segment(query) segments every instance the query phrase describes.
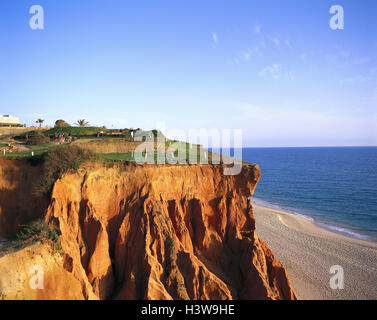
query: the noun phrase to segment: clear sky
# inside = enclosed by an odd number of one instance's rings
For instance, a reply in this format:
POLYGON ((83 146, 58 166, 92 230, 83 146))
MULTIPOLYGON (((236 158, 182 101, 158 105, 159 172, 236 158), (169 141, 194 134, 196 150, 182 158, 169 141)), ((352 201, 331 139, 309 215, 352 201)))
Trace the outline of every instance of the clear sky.
POLYGON ((248 0, 155 0, 63 0, 0 0, 0 113, 18 116, 21 122, 30 125, 38 118, 43 118, 50 125, 60 118, 72 123, 85 117, 92 125, 105 125, 109 128, 141 127, 150 130, 158 122, 165 121, 168 128, 242 128, 244 146, 290 146, 377 145, 377 0, 356 1, 248 0), (344 7, 344 30, 333 30, 329 27, 330 7, 336 3, 344 7), (44 7, 44 30, 33 30, 29 27, 30 7, 36 4, 44 7))

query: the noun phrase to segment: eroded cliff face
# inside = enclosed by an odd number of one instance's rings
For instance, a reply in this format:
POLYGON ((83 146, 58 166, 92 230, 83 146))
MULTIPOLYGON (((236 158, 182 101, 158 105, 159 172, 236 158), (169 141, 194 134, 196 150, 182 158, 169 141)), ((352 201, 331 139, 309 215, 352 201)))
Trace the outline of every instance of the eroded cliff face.
POLYGON ((223 176, 223 167, 210 165, 172 166, 144 166, 116 164, 107 168, 98 164, 84 166, 77 174, 68 174, 56 182, 46 216, 46 221, 59 227, 61 232, 60 240, 64 254, 63 267, 80 282, 82 296, 88 299, 295 299, 284 268, 275 258, 264 242, 257 237, 250 197, 253 193, 260 176, 259 166, 244 164, 241 174, 234 176, 223 176))

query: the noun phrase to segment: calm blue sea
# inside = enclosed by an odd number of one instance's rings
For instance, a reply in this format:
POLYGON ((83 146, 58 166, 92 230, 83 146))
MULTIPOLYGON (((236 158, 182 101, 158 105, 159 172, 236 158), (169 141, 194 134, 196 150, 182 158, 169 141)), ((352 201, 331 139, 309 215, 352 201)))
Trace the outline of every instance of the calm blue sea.
POLYGON ((265 205, 281 209, 313 219, 318 225, 346 235, 377 242, 377 147, 316 147, 312 148, 243 148, 243 160, 248 162, 257 163, 261 168, 262 176, 253 197, 255 201, 265 205))

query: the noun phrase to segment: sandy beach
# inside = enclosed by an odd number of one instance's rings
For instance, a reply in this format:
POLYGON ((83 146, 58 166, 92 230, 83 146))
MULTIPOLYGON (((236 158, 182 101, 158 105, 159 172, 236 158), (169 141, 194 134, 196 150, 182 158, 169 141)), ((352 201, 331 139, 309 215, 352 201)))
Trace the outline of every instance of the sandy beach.
POLYGON ((298 299, 377 299, 377 243, 360 240, 335 233, 317 226, 314 222, 292 214, 254 204, 254 213, 256 221, 256 231, 259 237, 266 242, 280 262, 286 267, 291 283, 298 299), (344 290, 331 290, 329 283, 331 277, 330 268, 334 265, 341 265, 344 271, 344 290))

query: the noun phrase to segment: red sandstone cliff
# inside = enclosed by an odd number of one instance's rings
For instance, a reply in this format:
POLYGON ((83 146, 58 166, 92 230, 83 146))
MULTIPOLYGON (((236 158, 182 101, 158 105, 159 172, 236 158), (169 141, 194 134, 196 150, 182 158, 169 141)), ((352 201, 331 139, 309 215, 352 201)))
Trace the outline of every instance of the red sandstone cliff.
POLYGON ((89 165, 75 174, 68 174, 55 183, 51 200, 46 216, 46 222, 59 226, 61 233, 60 240, 64 253, 64 266, 81 284, 82 293, 85 298, 116 299, 295 299, 285 269, 275 258, 264 242, 257 237, 250 197, 253 193, 260 176, 259 166, 245 164, 240 175, 224 177, 221 166, 140 166, 119 164, 109 168, 98 165, 89 165))
POLYGON ((46 221, 58 227, 61 233, 60 241, 65 254, 63 258, 50 250, 45 245, 23 249, 17 252, 0 256, 0 294, 2 298, 39 299, 225 299, 295 299, 285 269, 275 258, 264 242, 257 237, 250 198, 260 177, 259 167, 247 163, 239 176, 223 176, 221 166, 141 166, 117 164, 107 168, 101 165, 88 165, 75 174, 67 174, 55 183, 51 201, 34 196, 33 187, 43 172, 43 167, 30 165, 27 161, 0 160, 0 238, 16 233, 18 225, 45 216, 46 221), (42 263, 46 273, 46 287, 43 292, 30 290, 28 268, 36 261, 42 263))

